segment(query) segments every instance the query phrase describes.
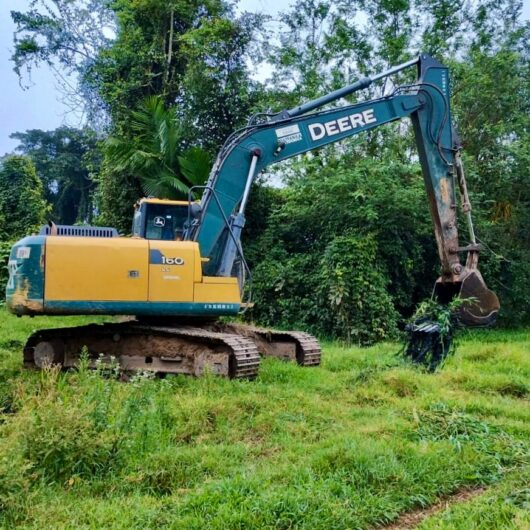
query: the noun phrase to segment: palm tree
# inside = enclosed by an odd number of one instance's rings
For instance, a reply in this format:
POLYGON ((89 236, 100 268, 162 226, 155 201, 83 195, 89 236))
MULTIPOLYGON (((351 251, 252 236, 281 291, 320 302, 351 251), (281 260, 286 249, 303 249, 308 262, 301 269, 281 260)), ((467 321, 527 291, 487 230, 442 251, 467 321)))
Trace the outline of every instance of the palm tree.
POLYGON ((131 113, 130 127, 134 134, 134 140, 115 136, 109 137, 106 142, 108 163, 117 171, 132 174, 140 179, 146 195, 169 199, 187 198, 191 186, 204 184, 207 179, 211 163, 208 153, 199 147, 194 147, 183 150, 182 145, 183 136, 182 129, 174 109, 167 109, 160 97, 152 96, 145 99, 139 109, 131 113))

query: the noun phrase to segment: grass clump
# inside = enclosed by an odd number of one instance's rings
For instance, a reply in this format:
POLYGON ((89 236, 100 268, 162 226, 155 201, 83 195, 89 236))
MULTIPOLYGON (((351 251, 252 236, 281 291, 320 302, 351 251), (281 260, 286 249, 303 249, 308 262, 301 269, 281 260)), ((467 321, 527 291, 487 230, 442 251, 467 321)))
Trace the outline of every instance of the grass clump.
MULTIPOLYGON (((435 403, 427 410, 419 412, 414 410, 414 418, 417 424, 416 433, 419 439, 436 441, 447 440, 459 451, 469 448, 476 450, 481 455, 489 457, 492 461, 492 469, 496 464, 500 473, 513 466, 524 466, 530 464, 530 445, 527 440, 518 440, 498 427, 471 415, 450 407, 443 403, 435 403)), ((488 472, 488 479, 496 478, 494 473, 488 472)))
POLYGON ((4 423, 0 427, 1 453, 20 457, 21 468, 30 469, 33 478, 41 478, 49 482, 61 482, 73 476, 93 477, 109 471, 115 458, 118 439, 115 433, 98 424, 95 412, 96 407, 91 405, 90 400, 82 402, 77 399, 71 399, 71 389, 66 387, 63 377, 55 367, 42 372, 37 390, 29 395, 24 395, 27 389, 18 387, 19 404, 17 413, 5 418, 4 423))

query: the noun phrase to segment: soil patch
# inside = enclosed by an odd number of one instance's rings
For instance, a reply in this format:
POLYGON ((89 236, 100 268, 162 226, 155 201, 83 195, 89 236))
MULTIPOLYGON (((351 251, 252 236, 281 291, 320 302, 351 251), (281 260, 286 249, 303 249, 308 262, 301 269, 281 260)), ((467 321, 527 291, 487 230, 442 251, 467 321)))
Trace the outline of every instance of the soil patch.
POLYGON ((422 508, 400 515, 397 520, 390 524, 381 528, 385 530, 408 530, 416 527, 426 518, 455 504, 465 502, 484 493, 487 487, 478 487, 476 488, 466 488, 459 491, 442 499, 432 506, 426 508, 422 508))

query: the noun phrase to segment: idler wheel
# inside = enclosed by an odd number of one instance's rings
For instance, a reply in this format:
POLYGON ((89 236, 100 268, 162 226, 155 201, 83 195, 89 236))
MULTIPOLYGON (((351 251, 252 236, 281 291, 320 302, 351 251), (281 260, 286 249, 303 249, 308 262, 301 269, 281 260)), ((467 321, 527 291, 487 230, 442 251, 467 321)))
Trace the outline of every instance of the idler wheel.
POLYGON ((54 365, 62 365, 64 362, 64 346, 62 341, 57 340, 53 340, 49 341, 40 341, 34 348, 34 362, 36 366, 42 369, 54 365))

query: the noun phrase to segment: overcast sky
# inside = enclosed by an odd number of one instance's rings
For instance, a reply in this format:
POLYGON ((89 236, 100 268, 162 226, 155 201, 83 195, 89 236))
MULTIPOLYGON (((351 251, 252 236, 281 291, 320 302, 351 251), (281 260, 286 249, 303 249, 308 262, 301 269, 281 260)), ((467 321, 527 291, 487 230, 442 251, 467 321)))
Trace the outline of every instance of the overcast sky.
MULTIPOLYGON (((12 47, 12 36, 14 28, 10 15, 10 10, 24 10, 28 4, 28 0, 0 0, 0 154, 12 151, 18 142, 8 137, 13 132, 34 129, 52 130, 63 124, 79 126, 79 118, 67 113, 68 109, 61 102, 61 96, 57 89, 55 80, 50 70, 45 67, 33 70, 30 88, 23 90, 19 84, 18 76, 13 72, 10 58, 12 47)), ((256 12, 258 11, 272 14, 280 10, 285 9, 288 4, 285 0, 240 0, 240 9, 256 12)), ((530 0, 525 0, 523 9, 525 18, 530 20, 530 0)))

